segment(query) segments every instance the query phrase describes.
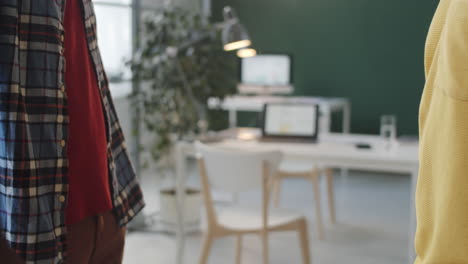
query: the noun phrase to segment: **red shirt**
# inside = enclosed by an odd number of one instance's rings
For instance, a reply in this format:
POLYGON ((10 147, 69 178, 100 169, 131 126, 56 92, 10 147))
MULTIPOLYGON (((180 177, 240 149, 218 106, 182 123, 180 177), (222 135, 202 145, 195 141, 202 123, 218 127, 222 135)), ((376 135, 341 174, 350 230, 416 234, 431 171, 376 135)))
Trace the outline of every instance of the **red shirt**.
POLYGON ((80 0, 67 0, 64 23, 65 33, 64 45, 65 49, 66 67, 65 77, 69 116, 69 132, 67 146, 69 165, 69 192, 66 215, 66 224, 73 224, 87 217, 108 211, 112 209, 107 156, 107 145, 104 114, 96 75, 87 45, 82 8, 80 0))

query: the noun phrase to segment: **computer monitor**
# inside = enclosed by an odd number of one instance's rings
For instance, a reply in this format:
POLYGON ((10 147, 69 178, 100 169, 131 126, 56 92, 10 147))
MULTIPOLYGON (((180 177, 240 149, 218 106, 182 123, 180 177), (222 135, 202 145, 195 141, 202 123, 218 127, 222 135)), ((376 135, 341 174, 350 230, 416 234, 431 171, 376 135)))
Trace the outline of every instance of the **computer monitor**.
POLYGON ((271 104, 265 104, 263 114, 262 133, 263 137, 292 138, 316 140, 318 136, 318 127, 319 107, 315 104, 273 103, 271 104))
POLYGON ((278 93, 285 94, 293 92, 293 88, 291 84, 291 65, 292 63, 290 55, 278 54, 262 54, 247 58, 243 58, 241 61, 241 82, 238 87, 240 93, 257 93, 265 94, 278 93))

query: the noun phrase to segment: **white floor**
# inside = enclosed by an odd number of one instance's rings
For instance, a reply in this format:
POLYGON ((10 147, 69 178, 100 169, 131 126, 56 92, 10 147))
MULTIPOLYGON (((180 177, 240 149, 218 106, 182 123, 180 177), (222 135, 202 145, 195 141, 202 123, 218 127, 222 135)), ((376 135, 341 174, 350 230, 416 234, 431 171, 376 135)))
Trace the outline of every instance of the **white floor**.
MULTIPOLYGON (((322 241, 317 240, 315 229, 315 220, 312 196, 312 188, 310 183, 300 180, 290 180, 283 182, 282 205, 302 210, 307 214, 310 223, 309 228, 311 240, 311 250, 313 257, 313 263, 324 264, 397 264, 406 263, 407 245, 408 241, 410 184, 409 176, 401 175, 387 175, 358 172, 352 172, 347 178, 337 175, 335 183, 338 223, 332 226, 329 221, 325 193, 322 191, 323 212, 326 228, 326 239, 322 241)), ((124 264, 172 264, 175 260, 175 238, 166 234, 151 232, 130 232, 127 238, 124 264)), ((270 241, 271 264, 301 264, 298 239, 295 233, 282 233, 273 235, 270 241)), ((209 262, 211 264, 223 264, 234 263, 234 241, 230 239, 220 239, 215 242, 209 262)), ((258 237, 252 236, 245 239, 243 254, 243 264, 254 264, 261 263, 261 249, 258 237)), ((148 204, 145 213, 149 214, 157 208, 157 181, 148 174, 142 180, 146 199, 148 204)), ((201 243, 201 232, 189 236, 186 246, 185 264, 194 264, 198 262, 201 243)), ((241 202, 249 202, 254 199, 252 194, 241 198, 241 202)), ((192 177, 191 182, 196 185, 196 177, 192 177)))

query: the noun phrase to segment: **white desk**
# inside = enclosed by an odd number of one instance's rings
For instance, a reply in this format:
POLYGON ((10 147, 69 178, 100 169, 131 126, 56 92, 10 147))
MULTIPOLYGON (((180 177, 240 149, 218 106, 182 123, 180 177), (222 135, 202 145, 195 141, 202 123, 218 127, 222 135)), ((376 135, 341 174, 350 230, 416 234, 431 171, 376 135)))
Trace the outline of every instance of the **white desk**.
POLYGON ((231 128, 237 127, 237 111, 244 111, 259 112, 263 111, 263 107, 267 103, 285 102, 292 103, 314 103, 319 105, 319 110, 321 114, 319 126, 321 133, 329 133, 331 130, 331 114, 334 112, 342 112, 343 116, 342 123, 343 133, 350 133, 351 115, 351 105, 349 100, 345 98, 308 97, 296 97, 274 96, 250 96, 236 95, 234 96, 228 97, 221 101, 216 98, 210 98, 208 101, 208 107, 211 109, 221 109, 229 112, 229 123, 231 128))
MULTIPOLYGON (((410 200, 411 205, 410 220, 408 232, 409 241, 408 250, 408 263, 411 263, 414 258, 413 241, 416 225, 414 199, 414 192, 418 175, 418 143, 402 143, 391 152, 385 151, 380 137, 367 135, 357 135, 329 134, 321 137, 320 142, 316 144, 284 143, 278 143, 251 141, 243 141, 235 139, 229 139, 214 144, 221 146, 260 150, 281 150, 287 158, 291 158, 305 160, 310 160, 316 163, 335 168, 345 168, 361 170, 391 172, 409 174, 411 177, 412 190, 410 200), (357 142, 366 142, 373 145, 372 150, 357 149, 353 144, 357 142)), ((184 203, 184 193, 186 178, 186 158, 195 154, 193 144, 182 142, 177 145, 176 151, 177 159, 176 167, 177 187, 177 195, 179 206, 184 203)), ((178 264, 182 263, 185 242, 182 210, 178 210, 179 215, 177 237, 177 258, 178 264)))

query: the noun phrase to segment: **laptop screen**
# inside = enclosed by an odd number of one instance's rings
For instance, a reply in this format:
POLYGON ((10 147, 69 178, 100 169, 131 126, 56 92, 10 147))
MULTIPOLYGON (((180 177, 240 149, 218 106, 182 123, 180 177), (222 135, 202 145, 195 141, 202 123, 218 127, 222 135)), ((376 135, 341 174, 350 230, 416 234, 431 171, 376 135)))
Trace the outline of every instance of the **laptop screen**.
POLYGON ((314 104, 266 104, 264 111, 264 117, 263 132, 264 136, 274 136, 297 137, 305 137, 316 138, 317 134, 318 106, 314 104))

